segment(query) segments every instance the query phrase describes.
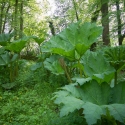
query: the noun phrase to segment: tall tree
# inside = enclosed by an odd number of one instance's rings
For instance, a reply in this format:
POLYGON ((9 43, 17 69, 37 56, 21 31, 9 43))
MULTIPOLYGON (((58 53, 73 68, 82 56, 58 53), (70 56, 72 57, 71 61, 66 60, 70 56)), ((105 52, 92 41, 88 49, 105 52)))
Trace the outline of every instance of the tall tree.
MULTIPOLYGON (((96 23, 99 15, 100 9, 97 7, 100 5, 96 4, 95 8, 96 6, 96 8, 92 15, 91 20, 92 23, 96 23)), ((96 47, 96 43, 93 43, 90 48, 91 51, 94 51, 96 47)))
POLYGON ((103 1, 105 0, 101 0, 101 10, 102 16, 102 20, 101 20, 103 28, 103 32, 102 37, 104 45, 109 45, 110 43, 110 38, 109 35, 110 37, 109 32, 109 21, 108 8, 108 2, 110 1, 107 0, 103 1))
POLYGON ((14 27, 15 35, 15 39, 17 39, 18 26, 18 8, 19 4, 18 6, 18 0, 15 0, 15 6, 14 4, 15 9, 14 20, 14 27))
POLYGON ((0 4, 0 33, 2 33, 3 20, 4 13, 4 9, 5 9, 6 2, 2 0, 0 4))
POLYGON ((10 2, 8 2, 7 5, 5 12, 5 14, 3 22, 2 33, 4 33, 6 23, 7 23, 8 14, 10 7, 10 2))
POLYGON ((20 5, 20 32, 19 37, 22 38, 23 34, 23 3, 24 5, 23 0, 21 0, 20 5))
POLYGON ((125 31, 123 35, 122 33, 122 29, 121 16, 121 12, 119 4, 120 4, 119 1, 120 0, 116 0, 116 4, 117 12, 117 21, 118 25, 117 23, 118 29, 117 28, 118 32, 118 41, 119 45, 122 45, 123 40, 125 36, 125 31))

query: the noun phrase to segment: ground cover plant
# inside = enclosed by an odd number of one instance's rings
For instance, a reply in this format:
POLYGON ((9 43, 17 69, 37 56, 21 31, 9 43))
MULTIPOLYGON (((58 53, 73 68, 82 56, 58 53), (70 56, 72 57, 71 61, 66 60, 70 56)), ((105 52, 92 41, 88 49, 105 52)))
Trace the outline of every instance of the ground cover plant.
POLYGON ((47 125, 47 124, 53 117, 57 117, 56 107, 57 106, 53 105, 51 98, 52 98, 52 94, 55 90, 57 88, 58 84, 56 84, 51 87, 51 84, 48 83, 43 80, 45 79, 42 79, 42 70, 40 73, 39 71, 33 72, 31 71, 31 67, 33 64, 33 62, 31 61, 22 60, 20 63, 20 66, 21 70, 19 70, 19 75, 15 82, 16 84, 16 86, 10 89, 2 89, 4 88, 0 87, 0 124, 3 125, 27 125, 31 124, 32 125, 47 125))
MULTIPOLYGON (((56 76, 52 74, 50 78, 45 74, 43 69, 42 68, 35 71, 31 69, 34 67, 35 62, 33 61, 29 61, 21 59, 20 61, 19 59, 19 74, 15 81, 14 80, 15 86, 10 88, 10 86, 6 87, 0 86, 0 118, 1 116, 0 123, 2 125, 17 125, 15 124, 22 125, 30 125, 28 124, 35 125, 33 124, 40 125, 53 125, 58 124, 62 125, 65 124, 70 125, 79 123, 80 124, 82 120, 79 116, 80 121, 72 120, 71 119, 72 115, 68 117, 60 118, 59 115, 59 107, 53 103, 52 99, 52 93, 59 87, 63 85, 64 85, 65 78, 61 76, 56 76)), ((1 84, 3 84, 3 80, 8 77, 7 75, 3 74, 1 74, 1 84)), ((7 80, 10 80, 8 78, 5 82, 5 84, 7 80)))

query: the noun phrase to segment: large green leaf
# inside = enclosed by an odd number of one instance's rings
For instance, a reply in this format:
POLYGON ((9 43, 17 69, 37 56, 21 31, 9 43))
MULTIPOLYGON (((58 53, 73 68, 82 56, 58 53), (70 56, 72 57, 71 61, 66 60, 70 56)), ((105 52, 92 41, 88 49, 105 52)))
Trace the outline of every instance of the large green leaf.
POLYGON ((86 76, 91 77, 91 78, 96 80, 100 83, 105 82, 110 82, 112 79, 114 75, 115 69, 111 66, 110 65, 105 59, 102 53, 100 52, 94 52, 88 51, 82 58, 82 62, 84 65, 84 74, 85 72, 86 76))
POLYGON ((13 37, 14 33, 8 34, 10 33, 6 34, 0 34, 0 45, 5 46, 9 43, 11 38, 13 37))
POLYGON ((112 91, 114 91, 111 93, 115 93, 114 94, 112 98, 114 104, 114 102, 118 103, 125 104, 125 96, 122 95, 125 95, 125 81, 123 82, 118 83, 120 84, 115 85, 115 86, 112 91))
POLYGON ((53 55, 48 58, 47 57, 45 61, 44 62, 44 67, 48 70, 52 72, 52 73, 57 75, 62 74, 64 74, 64 71, 60 64, 58 60, 60 57, 61 56, 53 55))
POLYGON ((16 54, 10 55, 9 52, 4 52, 6 53, 0 54, 0 63, 1 67, 3 65, 8 65, 8 64, 13 62, 17 60, 19 56, 20 55, 16 54))
POLYGON ((101 120, 101 115, 104 115, 105 113, 102 108, 101 106, 94 104, 90 102, 86 102, 83 106, 82 108, 84 109, 83 114, 85 114, 85 117, 86 121, 88 124, 89 125, 95 124, 97 121, 97 120, 101 120), (93 117, 92 115, 93 113, 93 117))
POLYGON ((87 83, 82 84, 82 86, 81 87, 75 84, 69 85, 67 85, 64 87, 59 91, 55 93, 55 103, 57 104, 61 104, 62 106, 62 107, 60 111, 60 116, 64 116, 69 114, 67 113, 73 112, 76 110, 83 109, 83 113, 86 120, 88 124, 89 125, 95 124, 98 121, 96 120, 101 120, 101 117, 104 116, 108 118, 107 114, 107 110, 111 116, 116 120, 121 121, 119 122, 125 123, 125 104, 124 91, 125 85, 124 83, 120 83, 116 86, 114 88, 110 88, 110 86, 106 83, 102 83, 100 86, 96 81, 92 81, 87 83), (117 92, 118 89, 118 92, 121 91, 118 95, 117 92), (119 98, 121 99, 118 99, 119 98))
POLYGON ((0 54, 1 54, 5 52, 5 47, 0 47, 0 54))
POLYGON ((7 65, 10 61, 10 56, 8 52, 5 53, 1 54, 0 55, 0 65, 7 65))
POLYGON ((38 42, 39 47, 40 45, 45 39, 46 38, 39 38, 35 36, 32 38, 34 39, 37 44, 38 42))
POLYGON ((6 49, 17 53, 20 53, 23 48, 24 48, 26 44, 29 40, 29 39, 33 38, 33 36, 30 36, 26 37, 21 38, 23 39, 16 40, 12 42, 5 47, 6 49))
POLYGON ((102 29, 102 27, 99 27, 92 23, 88 23, 80 24, 79 22, 77 23, 72 23, 69 27, 65 29, 60 33, 57 35, 52 37, 49 41, 44 43, 41 47, 41 50, 44 52, 50 52, 58 54, 64 56, 70 60, 79 60, 83 54, 87 51, 92 44, 97 41, 97 38, 101 35, 102 29))
POLYGON ((107 108, 110 113, 110 115, 114 117, 116 121, 117 120, 121 122, 121 123, 125 123, 125 104, 112 104, 108 105, 105 105, 101 107, 106 109, 105 110, 106 112, 107 108))
MULTIPOLYGON (((60 115, 61 117, 67 115, 71 112, 75 111, 76 109, 79 110, 82 106, 84 103, 84 102, 79 99, 76 98, 72 96, 68 96, 61 99, 65 100, 65 103, 60 112, 60 115), (69 103, 69 99, 70 101, 73 103, 69 103), (79 105, 78 106, 78 104, 79 104, 79 105)), ((54 102, 57 103, 57 100, 54 102)))

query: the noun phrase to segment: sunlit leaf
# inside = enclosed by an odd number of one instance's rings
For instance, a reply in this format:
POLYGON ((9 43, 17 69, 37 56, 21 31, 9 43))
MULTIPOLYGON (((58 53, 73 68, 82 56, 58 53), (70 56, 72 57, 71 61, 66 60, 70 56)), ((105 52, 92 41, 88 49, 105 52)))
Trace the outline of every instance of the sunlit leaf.
POLYGON ((6 49, 17 53, 20 53, 22 49, 26 46, 26 44, 29 40, 30 39, 33 37, 31 36, 27 37, 23 37, 22 39, 16 40, 12 42, 5 47, 6 49))
POLYGON ((72 61, 77 60, 79 60, 84 53, 88 50, 93 43, 97 41, 97 38, 101 35, 102 29, 102 27, 96 26, 96 25, 92 23, 88 23, 80 24, 79 22, 77 23, 73 23, 70 25, 65 29, 57 35, 52 37, 49 41, 44 43, 41 47, 41 51, 44 52, 49 52, 58 54, 63 56, 67 58, 72 61))

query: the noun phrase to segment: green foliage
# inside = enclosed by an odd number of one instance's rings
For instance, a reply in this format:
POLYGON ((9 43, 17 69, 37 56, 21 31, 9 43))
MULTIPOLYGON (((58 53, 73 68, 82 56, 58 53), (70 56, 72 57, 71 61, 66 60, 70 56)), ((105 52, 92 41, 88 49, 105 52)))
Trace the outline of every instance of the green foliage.
MULTIPOLYGON (((4 50, 2 46, 0 49, 1 50, 2 50, 0 54, 0 66, 3 67, 4 71, 4 72, 8 72, 9 74, 10 81, 8 82, 13 82, 17 74, 18 67, 17 66, 17 61, 19 57, 19 55, 15 53, 13 54, 9 53, 11 52, 5 51, 5 48, 4 50), (5 67, 7 68, 4 68, 5 67)), ((4 85, 1 85, 5 88, 12 88, 12 87, 14 84, 13 83, 9 85, 9 83, 5 83, 4 85)), ((3 81, 2 83, 4 83, 3 81)))
MULTIPOLYGON (((51 98, 53 93, 58 86, 59 88, 59 84, 53 84, 53 86, 51 86, 51 84, 44 81, 45 79, 46 78, 42 76, 44 72, 41 70, 36 70, 35 72, 30 70, 32 64, 34 63, 24 60, 20 60, 19 63, 20 68, 19 73, 19 75, 15 81, 16 85, 16 87, 10 90, 4 90, 0 88, 0 119, 1 117, 0 122, 1 125, 5 124, 9 125, 12 124, 16 125, 17 124, 23 125, 23 124, 27 125, 31 124, 32 125, 36 124, 37 125, 47 125, 48 122, 55 117, 57 117, 57 112, 55 111, 56 107, 52 102, 51 98)), ((4 75, 4 79, 5 81, 5 77, 4 75)))
POLYGON ((47 52, 54 53, 64 57, 62 59, 62 57, 55 59, 54 57, 54 60, 49 58, 44 61, 45 67, 46 68, 56 75, 65 73, 70 83, 72 82, 71 77, 73 68, 76 68, 82 77, 83 71, 83 66, 84 65, 80 64, 80 60, 83 55, 90 47, 93 43, 97 41, 97 39, 100 35, 102 30, 102 27, 96 26, 96 24, 92 23, 87 23, 81 24, 81 22, 76 22, 78 23, 73 23, 57 35, 52 37, 48 42, 44 42, 41 47, 41 51, 46 53, 47 52), (68 60, 68 63, 63 59, 67 58, 68 60), (70 64, 69 62, 73 62, 76 64, 70 64), (84 32, 85 31, 87 32, 84 32))
POLYGON ((0 99, 0 111, 1 111, 0 115, 1 119, 0 120, 0 124, 21 124, 30 125, 28 124, 35 125, 33 124, 42 125, 46 125, 49 120, 57 114, 53 112, 55 106, 50 103, 52 103, 50 99, 51 97, 51 91, 54 91, 52 90, 47 90, 46 85, 48 85, 48 83, 40 83, 36 85, 35 84, 34 88, 30 88, 24 87, 26 88, 21 88, 13 93, 13 92, 6 91, 2 93, 0 93, 1 94, 0 99))
POLYGON ((0 65, 7 65, 10 61, 10 56, 8 52, 5 53, 1 54, 0 55, 0 65))
POLYGON ((7 65, 17 60, 19 56, 18 54, 11 55, 6 51, 5 53, 1 54, 0 55, 0 66, 7 65))
POLYGON ((46 38, 43 38, 35 37, 32 39, 34 39, 37 44, 38 42, 39 47, 40 45, 45 39, 46 38))
POLYGON ((45 61, 44 62, 44 67, 48 70, 52 72, 52 73, 57 75, 64 74, 64 71, 59 62, 59 59, 62 57, 55 55, 50 56, 48 59, 47 57, 45 61))
POLYGON ((70 24, 68 28, 67 28, 57 35, 53 37, 47 42, 44 43, 41 47, 41 51, 44 52, 50 52, 58 54, 63 56, 67 58, 72 61, 77 60, 79 60, 83 54, 87 51, 92 44, 97 41, 97 38, 101 35, 102 29, 102 27, 99 27, 94 24, 90 23, 79 24, 81 23, 79 22, 77 23, 70 24))
POLYGON ((11 33, 5 34, 0 34, 0 44, 1 46, 5 46, 9 43, 10 43, 11 38, 14 36, 14 31, 13 33, 9 34, 11 33))
POLYGON ((23 48, 24 48, 26 44, 29 40, 30 39, 34 36, 27 36, 29 37, 24 37, 21 39, 16 40, 12 42, 5 47, 6 49, 16 53, 20 53, 23 48))
POLYGON ((105 55, 106 58, 110 63, 116 70, 117 71, 122 68, 123 68, 123 67, 125 63, 125 46, 118 46, 114 47, 111 47, 107 49, 106 48, 105 55))
POLYGON ((125 123, 125 113, 124 115, 125 109, 125 101, 124 94, 125 85, 124 83, 120 83, 116 86, 114 88, 110 88, 110 87, 107 83, 103 83, 100 85, 95 81, 94 81, 83 84, 81 87, 78 84, 76 87, 76 84, 68 85, 64 86, 60 91, 56 92, 55 93, 55 97, 53 98, 56 98, 55 101, 56 104, 63 104, 62 108, 61 106, 60 116, 64 116, 69 114, 67 113, 73 112, 76 110, 83 109, 82 115, 83 113, 84 115, 84 116, 88 125, 91 125, 97 123, 97 120, 101 120, 101 117, 104 116, 108 118, 107 112, 116 120, 121 121, 119 122, 125 123), (120 92, 120 94, 116 94, 119 93, 120 92), (118 89, 119 91, 117 91, 118 89))
POLYGON ((3 84, 8 83, 10 81, 9 78, 9 72, 7 72, 7 67, 6 66, 2 67, 4 66, 0 66, 0 86, 3 84))
POLYGON ((100 52, 94 52, 88 51, 82 58, 82 62, 84 66, 84 70, 85 76, 92 77, 90 78, 94 79, 98 81, 98 83, 107 82, 107 83, 111 81, 113 78, 115 70, 112 66, 110 66, 109 62, 106 61, 104 57, 102 52, 98 51, 100 52))
POLYGON ((39 62, 31 66, 31 70, 34 71, 42 67, 42 62, 39 62))
POLYGON ((81 124, 86 125, 87 125, 84 118, 82 117, 84 116, 80 116, 78 111, 73 112, 75 113, 71 113, 67 116, 59 118, 61 117, 58 117, 51 119, 47 125, 83 125, 81 124))
POLYGON ((14 84, 12 83, 11 82, 14 82, 14 81, 18 74, 18 63, 19 55, 23 48, 24 48, 31 38, 36 38, 33 36, 26 36, 21 39, 15 40, 13 42, 9 41, 9 44, 7 40, 11 40, 10 39, 12 35, 13 34, 3 34, 0 36, 4 38, 5 36, 7 37, 4 42, 6 43, 7 41, 8 45, 7 43, 6 46, 0 48, 0 66, 2 66, 6 65, 8 68, 9 69, 4 71, 11 73, 10 74, 10 81, 11 84, 7 83, 1 86, 4 86, 2 87, 9 89, 7 88, 12 88, 13 85, 15 85, 15 83, 14 84))

